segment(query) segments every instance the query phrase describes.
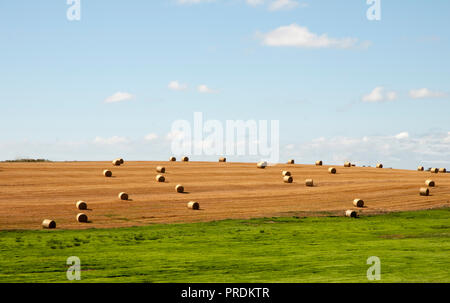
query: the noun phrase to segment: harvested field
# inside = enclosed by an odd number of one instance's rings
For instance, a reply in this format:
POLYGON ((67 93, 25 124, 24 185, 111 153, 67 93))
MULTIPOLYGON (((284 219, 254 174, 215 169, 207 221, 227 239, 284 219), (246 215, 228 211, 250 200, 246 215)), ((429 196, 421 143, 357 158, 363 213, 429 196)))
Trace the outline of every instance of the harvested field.
POLYGON ((192 222, 237 218, 244 219, 258 217, 342 215, 346 209, 358 210, 358 215, 384 213, 394 211, 428 209, 450 205, 450 174, 432 174, 437 186, 430 191, 430 196, 419 196, 418 190, 432 173, 413 170, 402 170, 355 167, 341 169, 335 174, 329 174, 327 166, 292 164, 283 164, 268 166, 264 170, 256 168, 255 163, 181 162, 127 162, 122 166, 112 168, 113 176, 106 179, 100 172, 112 166, 110 161, 100 162, 0 163, 0 190, 4 198, 0 202, 0 229, 41 229, 43 220, 47 218, 54 220, 58 229, 106 228, 145 225, 156 223, 192 222), (74 220, 77 213, 73 203, 80 200, 89 201, 89 208, 86 212, 90 223, 80 224, 74 220), (299 181, 310 177, 318 184, 314 187, 305 187, 303 181, 287 184, 280 181, 280 170, 289 170, 299 181), (155 166, 166 166, 168 181, 161 183, 155 182, 153 173, 155 166), (364 200, 367 206, 363 208, 348 208, 356 195, 364 200), (193 212, 186 208, 188 201, 199 201, 201 210, 193 212), (181 195, 172 189, 177 184, 183 184, 190 191, 181 195), (132 199, 127 201, 117 200, 117 192, 128 192, 132 199))

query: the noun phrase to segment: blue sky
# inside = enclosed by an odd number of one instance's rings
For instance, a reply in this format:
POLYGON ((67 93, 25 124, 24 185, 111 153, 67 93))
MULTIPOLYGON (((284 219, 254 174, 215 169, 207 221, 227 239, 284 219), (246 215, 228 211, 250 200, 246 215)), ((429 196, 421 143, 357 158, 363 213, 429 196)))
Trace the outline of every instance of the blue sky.
MULTIPOLYGON (((168 137, 172 122, 178 119, 193 120, 193 112, 202 112, 205 119, 228 120, 280 120, 280 161, 293 157, 299 162, 311 163, 319 157, 330 164, 350 160, 362 165, 373 165, 379 161, 391 167, 413 168, 420 164, 425 166, 450 167, 450 59, 450 2, 442 0, 433 1, 381 0, 381 21, 368 21, 366 0, 337 1, 301 0, 278 0, 252 1, 240 0, 180 1, 176 0, 132 1, 81 0, 81 20, 69 21, 65 14, 70 5, 64 0, 40 1, 17 1, 0 2, 0 101, 2 105, 0 155, 1 160, 23 157, 48 158, 54 160, 106 160, 118 156, 133 160, 165 160, 171 155, 168 137), (121 102, 104 102, 114 96, 121 102)), ((230 158, 236 161, 254 161, 252 157, 230 158)), ((209 157, 192 156, 196 161, 209 157)))

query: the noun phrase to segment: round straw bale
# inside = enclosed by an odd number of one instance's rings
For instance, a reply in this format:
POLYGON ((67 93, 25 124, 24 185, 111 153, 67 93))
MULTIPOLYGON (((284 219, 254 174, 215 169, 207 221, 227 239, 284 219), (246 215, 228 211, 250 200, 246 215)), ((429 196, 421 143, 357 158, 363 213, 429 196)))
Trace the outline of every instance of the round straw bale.
POLYGON ((282 171, 282 176, 291 176, 291 172, 287 171, 282 171))
POLYGON ((159 174, 159 176, 158 174, 155 178, 157 182, 165 182, 165 177, 164 176, 159 174))
POLYGON ((112 172, 109 170, 104 170, 103 173, 105 177, 112 177, 112 172))
POLYGON ((224 157, 220 157, 219 160, 219 162, 226 162, 226 158, 224 157))
POLYGON ((156 172, 165 173, 165 167, 159 166, 156 167, 156 172))
POLYGON ((322 166, 323 164, 324 163, 320 160, 319 160, 315 162, 315 165, 318 166, 322 166))
POLYGON ((306 179, 305 181, 305 185, 311 187, 315 186, 314 185, 313 179, 306 179))
POLYGON ((437 168, 431 168, 430 171, 432 173, 438 173, 439 171, 439 169, 437 168))
POLYGON ((194 201, 189 201, 191 202, 188 202, 187 206, 189 209, 198 210, 199 210, 200 207, 198 202, 194 201))
POLYGON ((257 163, 257 168, 262 168, 262 169, 266 168, 267 164, 267 162, 263 161, 257 163))
POLYGON ((435 186, 435 182, 434 181, 429 179, 430 180, 426 180, 425 183, 426 185, 430 187, 434 187, 435 186))
POLYGON ((359 207, 363 207, 364 205, 364 201, 361 199, 354 199, 353 204, 354 206, 359 207))
POLYGON ((118 194, 119 199, 124 200, 128 200, 129 198, 128 194, 124 192, 122 192, 118 194))
POLYGON ((176 157, 173 156, 169 158, 169 161, 176 161, 176 157))
POLYGON ((379 163, 376 165, 376 168, 383 168, 383 164, 379 163))
POLYGON ((328 169, 329 173, 334 174, 336 174, 336 168, 332 167, 331 167, 328 169))
POLYGON ((424 171, 424 167, 422 166, 418 166, 418 169, 416 170, 420 171, 424 171))
POLYGON ((121 164, 120 159, 116 159, 112 161, 112 164, 115 166, 120 166, 121 164))
POLYGON ((288 160, 287 164, 295 164, 295 163, 294 159, 289 159, 291 160, 288 160))
POLYGON ((420 188, 420 195, 423 196, 429 196, 429 190, 430 189, 426 188, 422 187, 424 188, 420 188))
POLYGON ((78 222, 83 223, 84 223, 88 222, 88 218, 86 214, 82 213, 77 214, 77 218, 76 216, 78 222))
POLYGON ((345 212, 345 216, 348 217, 356 218, 357 216, 357 212, 353 210, 346 210, 345 212))
POLYGON ((120 164, 124 164, 124 159, 122 158, 117 159, 120 161, 120 164))
POLYGON ((175 188, 178 193, 183 193, 184 191, 184 186, 180 185, 182 184, 177 184, 175 188))
POLYGON ((293 181, 293 177, 291 176, 284 176, 283 179, 284 182, 287 183, 292 183, 293 181))
POLYGON ((350 167, 353 165, 349 162, 345 162, 344 165, 344 167, 350 167))
POLYGON ((42 227, 45 228, 52 229, 56 228, 56 222, 53 220, 48 219, 44 219, 42 223, 42 227))
POLYGON ((182 159, 183 162, 188 162, 189 160, 190 159, 186 156, 185 155, 182 159))
POLYGON ((446 168, 440 168, 439 171, 441 173, 446 173, 446 171, 447 173, 446 168))
POLYGON ((86 210, 87 208, 87 203, 83 201, 78 201, 76 204, 77 209, 82 210, 86 210))

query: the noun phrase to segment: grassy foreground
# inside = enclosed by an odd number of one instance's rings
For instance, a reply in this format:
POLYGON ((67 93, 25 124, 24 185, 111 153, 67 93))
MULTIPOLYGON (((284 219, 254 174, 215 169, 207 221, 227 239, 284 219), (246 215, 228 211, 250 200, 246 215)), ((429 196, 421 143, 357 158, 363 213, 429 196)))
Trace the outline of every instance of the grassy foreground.
POLYGON ((65 230, 39 231, 0 231, 0 282, 66 282, 66 259, 70 256, 78 256, 81 260, 81 282, 368 282, 366 272, 369 267, 366 263, 367 257, 376 256, 381 259, 381 282, 450 282, 450 209, 397 213, 353 219, 341 217, 303 218, 270 218, 247 220, 228 220, 205 223, 161 225, 114 229, 92 229, 80 231, 65 230))

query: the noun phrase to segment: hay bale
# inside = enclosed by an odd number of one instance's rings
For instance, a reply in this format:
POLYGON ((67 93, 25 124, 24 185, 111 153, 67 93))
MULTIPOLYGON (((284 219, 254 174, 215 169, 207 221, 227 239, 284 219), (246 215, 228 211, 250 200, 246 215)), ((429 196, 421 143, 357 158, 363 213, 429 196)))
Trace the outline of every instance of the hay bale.
POLYGON ((383 164, 379 163, 376 165, 376 168, 383 168, 383 164))
POLYGON ((437 168, 431 168, 430 171, 432 173, 438 173, 439 171, 439 169, 437 168))
POLYGON ((332 167, 331 167, 328 169, 329 173, 334 174, 336 174, 336 168, 332 167))
POLYGON ((78 201, 76 204, 77 209, 82 210, 86 210, 87 208, 87 203, 83 201, 78 201))
POLYGON ((418 169, 416 170, 420 171, 424 171, 424 167, 422 166, 418 166, 418 169))
POLYGON ((169 158, 169 161, 176 161, 176 157, 173 156, 169 158))
POLYGON ((77 214, 76 218, 78 222, 83 223, 84 223, 88 222, 88 218, 86 214, 82 213, 78 213, 80 214, 77 214))
POLYGON ((219 162, 226 162, 226 158, 224 157, 220 157, 219 160, 219 162))
POLYGON ((435 186, 435 182, 432 180, 429 179, 425 181, 425 184, 430 187, 434 187, 435 186))
POLYGON ((446 168, 440 168, 439 171, 439 173, 446 173, 446 171, 447 173, 446 168))
POLYGON ((349 162, 345 162, 344 165, 344 167, 350 167, 353 165, 349 162))
POLYGON ((289 159, 291 160, 288 160, 287 164, 295 164, 295 163, 294 159, 289 159))
POLYGON ((263 161, 257 163, 257 168, 259 168, 263 169, 267 167, 267 162, 263 161))
POLYGON ((319 160, 315 162, 315 165, 318 166, 322 166, 323 164, 324 163, 320 160, 319 160))
POLYGON ((116 159, 112 161, 112 164, 115 166, 120 166, 121 164, 121 163, 120 159, 116 159))
POLYGON ((421 189, 420 187, 420 195, 423 196, 429 196, 429 189, 427 188, 422 187, 421 189))
POLYGON ((163 173, 165 173, 165 167, 159 166, 156 167, 156 172, 163 173))
POLYGON ((117 159, 120 161, 120 164, 124 164, 124 159, 122 158, 117 159))
POLYGON ((175 188, 178 193, 183 193, 184 191, 184 186, 180 185, 182 184, 177 184, 175 188))
POLYGON ((190 209, 195 210, 199 210, 200 208, 199 203, 195 201, 190 201, 189 203, 188 201, 187 207, 190 209))
POLYGON ((291 176, 291 172, 287 171, 282 171, 282 176, 291 176))
POLYGON ((104 170, 103 173, 104 176, 107 177, 112 177, 112 172, 109 170, 104 170))
POLYGON ((292 183, 293 181, 293 177, 291 176, 284 176, 283 179, 284 182, 287 183, 292 183))
POLYGON ((306 179, 305 181, 305 185, 311 187, 315 186, 314 185, 313 179, 306 179))
POLYGON ((118 194, 119 199, 124 200, 128 200, 129 198, 128 194, 124 192, 122 192, 118 194))
POLYGON ((356 207, 363 207, 364 205, 364 201, 361 199, 354 199, 353 201, 353 205, 356 207))
POLYGON ((43 228, 52 229, 56 228, 56 222, 53 220, 48 219, 44 219, 42 223, 42 226, 43 228))
POLYGON ((347 217, 356 218, 357 216, 357 212, 353 210, 346 210, 345 212, 345 216, 347 217))
POLYGON ((190 159, 186 156, 185 155, 182 159, 183 162, 188 162, 189 160, 190 159))
POLYGON ((162 175, 158 174, 155 178, 157 182, 165 182, 165 177, 162 175))

